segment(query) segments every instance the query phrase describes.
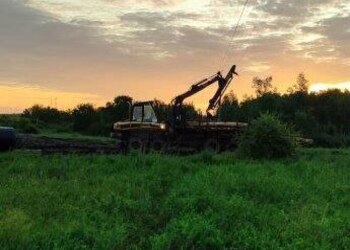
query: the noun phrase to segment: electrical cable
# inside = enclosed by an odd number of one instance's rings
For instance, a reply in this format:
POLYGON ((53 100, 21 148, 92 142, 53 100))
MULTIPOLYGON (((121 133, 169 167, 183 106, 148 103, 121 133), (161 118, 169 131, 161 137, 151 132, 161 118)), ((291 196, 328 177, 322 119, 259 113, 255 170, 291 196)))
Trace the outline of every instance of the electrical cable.
POLYGON ((226 50, 224 51, 220 61, 221 61, 222 68, 223 67, 225 67, 225 65, 228 59, 229 59, 229 54, 230 56, 233 46, 234 42, 234 38, 236 37, 240 23, 241 23, 242 19, 248 5, 249 1, 250 0, 246 0, 243 7, 239 17, 236 24, 233 32, 230 38, 229 43, 226 50))

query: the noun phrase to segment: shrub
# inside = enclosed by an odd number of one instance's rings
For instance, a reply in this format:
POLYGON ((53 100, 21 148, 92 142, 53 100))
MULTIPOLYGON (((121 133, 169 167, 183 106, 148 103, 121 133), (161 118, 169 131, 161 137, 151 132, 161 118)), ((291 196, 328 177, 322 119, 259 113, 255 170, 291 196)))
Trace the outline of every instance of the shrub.
POLYGON ((73 124, 71 123, 62 123, 64 124, 60 124, 56 126, 55 131, 58 133, 71 133, 73 130, 73 124))
POLYGON ((35 105, 30 108, 26 109, 23 113, 22 116, 30 119, 35 122, 40 121, 47 124, 54 124, 61 123, 66 120, 69 119, 70 113, 65 111, 61 111, 56 108, 49 107, 45 107, 40 105, 35 105))
POLYGON ((30 119, 24 117, 12 115, 3 115, 1 116, 0 117, 0 126, 11 127, 15 128, 18 131, 16 132, 24 133, 35 134, 39 133, 39 125, 34 124, 30 119))
POLYGON ((38 134, 39 132, 39 131, 38 127, 29 120, 25 119, 20 119, 17 127, 19 131, 20 132, 28 134, 38 134))
POLYGON ((265 159, 281 158, 290 156, 294 154, 296 148, 295 133, 287 125, 283 123, 277 118, 275 116, 268 113, 265 113, 255 120, 251 122, 250 126, 246 130, 242 135, 240 139, 239 152, 244 156, 253 158, 260 159, 267 158, 265 159))
POLYGON ((91 124, 95 122, 97 117, 95 108, 94 108, 92 104, 80 104, 74 109, 72 113, 73 123, 73 127, 74 131, 82 132, 87 133, 91 124))

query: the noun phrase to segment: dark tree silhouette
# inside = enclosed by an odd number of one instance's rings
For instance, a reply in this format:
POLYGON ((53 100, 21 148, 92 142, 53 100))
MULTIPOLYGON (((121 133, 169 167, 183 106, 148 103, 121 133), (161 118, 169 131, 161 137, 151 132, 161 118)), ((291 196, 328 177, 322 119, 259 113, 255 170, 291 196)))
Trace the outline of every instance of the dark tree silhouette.
POLYGON ((306 78, 304 73, 300 73, 297 78, 296 84, 294 86, 294 91, 296 92, 307 93, 309 88, 309 84, 308 86, 309 81, 306 78))
POLYGON ((234 93, 231 91, 230 93, 225 96, 224 97, 221 105, 218 111, 219 115, 219 119, 222 121, 235 121, 239 120, 240 116, 240 108, 238 100, 234 93))
POLYGON ((86 132, 84 133, 89 132, 89 129, 96 120, 97 118, 96 111, 92 104, 80 104, 73 110, 72 115, 73 124, 73 128, 75 131, 86 132))
POLYGON ((113 102, 108 102, 106 105, 102 110, 105 114, 105 118, 107 122, 115 122, 124 120, 128 119, 131 105, 133 100, 131 97, 127 96, 119 96, 115 98, 113 102))
POLYGON ((258 97, 268 93, 274 92, 275 90, 273 87, 272 82, 273 78, 271 76, 264 79, 258 78, 260 77, 255 77, 253 80, 252 86, 255 90, 256 94, 258 97))

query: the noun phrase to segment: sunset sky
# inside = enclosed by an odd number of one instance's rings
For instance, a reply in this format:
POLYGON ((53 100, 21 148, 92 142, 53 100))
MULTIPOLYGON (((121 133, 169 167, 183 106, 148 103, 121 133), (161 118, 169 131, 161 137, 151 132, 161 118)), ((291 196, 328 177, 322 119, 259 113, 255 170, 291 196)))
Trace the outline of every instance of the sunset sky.
MULTIPOLYGON (((274 84, 281 93, 294 83, 298 73, 305 72, 313 90, 335 87, 343 89, 350 88, 350 0, 249 0, 235 37, 231 37, 246 0, 64 0, 0 0, 0 113, 17 112, 36 103, 54 106, 63 109, 71 108, 78 103, 86 102, 103 105, 117 95, 129 95, 138 100, 159 99, 168 102, 175 96, 188 89, 191 84, 220 70, 227 71, 232 64, 237 64, 240 76, 233 81, 230 88, 240 99, 245 95, 252 95, 251 82, 254 76, 264 77, 272 75, 274 84)), ((213 88, 191 100, 200 108, 205 106, 213 88)))

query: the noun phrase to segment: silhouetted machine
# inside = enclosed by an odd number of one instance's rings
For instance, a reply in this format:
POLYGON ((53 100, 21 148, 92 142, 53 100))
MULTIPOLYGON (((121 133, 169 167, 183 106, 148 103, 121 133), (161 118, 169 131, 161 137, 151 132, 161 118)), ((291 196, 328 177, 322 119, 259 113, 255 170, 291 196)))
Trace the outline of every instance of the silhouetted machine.
POLYGON ((16 144, 16 133, 14 129, 13 128, 5 127, 0 127, 0 152, 3 151, 7 151, 14 148, 16 144))
POLYGON ((148 151, 180 151, 184 150, 193 151, 208 150, 217 152, 234 149, 237 144, 237 134, 248 124, 236 122, 221 122, 214 119, 214 114, 221 103, 222 98, 226 90, 233 79, 234 75, 238 75, 235 70, 237 66, 233 66, 224 78, 220 72, 195 84, 186 92, 174 98, 171 105, 172 113, 172 117, 167 121, 160 121, 153 107, 154 102, 144 102, 136 103, 132 106, 129 120, 115 123, 113 127, 113 133, 118 140, 122 149, 125 151, 135 150, 148 151), (210 99, 205 118, 194 120, 188 120, 183 108, 185 100, 210 86, 215 83, 218 83, 218 88, 212 99, 210 99))

